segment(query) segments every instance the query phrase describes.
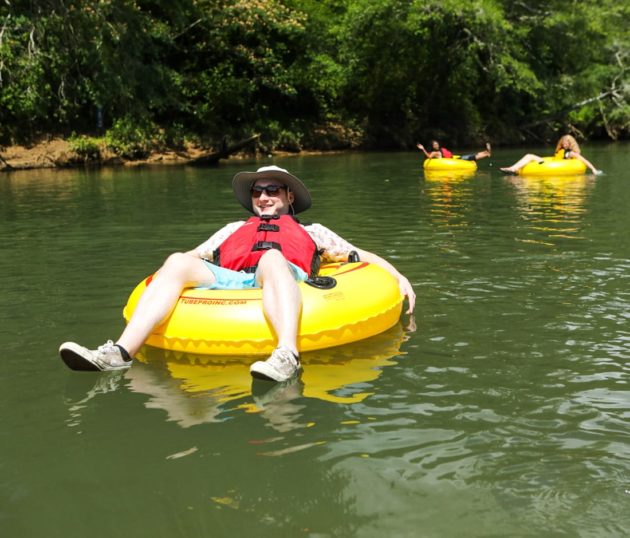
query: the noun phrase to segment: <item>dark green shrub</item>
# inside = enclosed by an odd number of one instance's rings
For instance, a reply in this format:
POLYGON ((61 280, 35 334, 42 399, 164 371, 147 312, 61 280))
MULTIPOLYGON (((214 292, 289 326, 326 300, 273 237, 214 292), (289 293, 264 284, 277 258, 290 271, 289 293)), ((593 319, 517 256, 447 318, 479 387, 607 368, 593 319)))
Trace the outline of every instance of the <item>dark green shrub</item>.
POLYGON ((103 139, 87 136, 78 136, 73 133, 67 140, 72 151, 77 154, 80 159, 84 161, 99 161, 101 158, 101 148, 103 144, 103 139))
POLYGON ((105 140, 108 148, 123 158, 134 159, 142 159, 148 156, 154 145, 153 140, 157 133, 157 129, 152 122, 144 120, 138 120, 130 116, 126 116, 116 120, 110 129, 106 131, 105 140))

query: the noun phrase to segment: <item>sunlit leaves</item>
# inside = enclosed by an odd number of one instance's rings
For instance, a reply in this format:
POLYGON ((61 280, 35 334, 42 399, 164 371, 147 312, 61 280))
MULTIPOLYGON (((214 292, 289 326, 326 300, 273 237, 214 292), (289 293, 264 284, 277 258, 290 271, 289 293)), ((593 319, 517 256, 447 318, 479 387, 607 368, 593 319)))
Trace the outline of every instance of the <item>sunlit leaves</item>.
POLYGON ((118 120, 168 129, 176 124, 201 137, 214 138, 248 136, 252 131, 269 134, 269 140, 290 139, 294 146, 327 123, 363 131, 363 139, 376 146, 409 147, 417 138, 445 135, 452 144, 488 138, 514 140, 524 133, 522 125, 538 124, 525 134, 543 136, 567 125, 578 126, 583 132, 613 137, 628 136, 630 4, 606 0, 593 4, 571 0, 170 0, 13 0, 0 3, 0 139, 5 141, 49 132, 94 131, 96 109, 103 112, 107 129, 116 126, 118 120))

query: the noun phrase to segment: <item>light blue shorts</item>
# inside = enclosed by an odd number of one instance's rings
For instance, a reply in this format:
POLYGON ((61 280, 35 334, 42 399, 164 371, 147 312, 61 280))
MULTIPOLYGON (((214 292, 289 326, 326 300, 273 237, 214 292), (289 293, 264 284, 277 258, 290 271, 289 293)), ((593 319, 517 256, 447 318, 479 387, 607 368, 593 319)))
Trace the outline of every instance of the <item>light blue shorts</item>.
MULTIPOLYGON (((198 286, 197 289, 216 289, 223 290, 260 288, 260 286, 256 281, 256 277, 255 273, 247 273, 243 271, 236 271, 218 266, 206 260, 203 260, 207 267, 211 270, 214 275, 216 280, 213 284, 198 286)), ((293 275, 297 282, 305 281, 308 277, 307 273, 293 263, 288 262, 293 275)))

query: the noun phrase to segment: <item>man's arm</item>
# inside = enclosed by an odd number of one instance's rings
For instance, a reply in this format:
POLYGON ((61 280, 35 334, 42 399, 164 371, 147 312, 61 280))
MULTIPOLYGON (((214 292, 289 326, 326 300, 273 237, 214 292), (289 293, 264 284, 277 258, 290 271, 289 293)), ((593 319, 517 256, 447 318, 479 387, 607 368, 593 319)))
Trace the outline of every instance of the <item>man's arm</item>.
POLYGON ((410 314, 414 311, 416 296, 410 283, 407 278, 398 271, 390 262, 371 252, 360 249, 356 249, 357 252, 361 260, 373 264, 378 265, 388 271, 398 282, 401 292, 408 300, 409 306, 406 313, 410 314))
POLYGON ((397 271, 395 267, 390 263, 376 254, 358 248, 324 226, 320 224, 312 224, 305 227, 319 248, 323 250, 323 259, 326 261, 347 261, 349 255, 351 251, 356 251, 362 261, 379 265, 387 271, 398 281, 401 292, 408 299, 409 305, 407 313, 412 313, 414 309, 416 297, 412 287, 407 278, 397 271))

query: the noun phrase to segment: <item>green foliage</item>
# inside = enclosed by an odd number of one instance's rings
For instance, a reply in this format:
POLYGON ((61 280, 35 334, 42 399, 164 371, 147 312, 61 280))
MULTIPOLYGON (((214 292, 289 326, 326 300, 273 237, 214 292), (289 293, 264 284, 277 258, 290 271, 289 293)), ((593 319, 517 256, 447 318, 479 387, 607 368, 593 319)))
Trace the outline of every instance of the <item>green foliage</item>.
POLYGON ((299 152, 302 148, 302 143, 303 135, 295 125, 288 127, 283 127, 279 121, 271 121, 259 126, 259 131, 260 135, 259 146, 263 152, 271 152, 275 149, 291 152, 299 152))
POLYGON ((616 138, 628 136, 630 92, 628 78, 630 4, 605 0, 595 4, 562 0, 515 2, 508 0, 126 0, 45 0, 13 0, 0 3, 0 143, 30 139, 45 133, 98 132, 97 111, 102 111, 109 146, 122 155, 138 157, 163 144, 182 145, 188 137, 206 140, 238 139, 260 131, 270 150, 280 146, 296 150, 313 140, 312 132, 334 125, 334 132, 353 131, 352 138, 376 147, 408 147, 417 140, 440 135, 452 144, 491 139, 514 140, 524 136, 549 137, 560 129, 573 128, 592 136, 616 138))
POLYGON ((180 148, 184 147, 189 137, 183 124, 175 122, 164 128, 161 138, 163 144, 170 147, 180 148))
POLYGON ((105 136, 105 140, 107 147, 115 153, 123 157, 131 159, 140 159, 146 157, 150 152, 152 148, 159 145, 159 140, 155 140, 159 133, 156 126, 148 120, 138 121, 130 116, 126 116, 115 121, 112 127, 108 129, 105 136))
POLYGON ((86 162, 91 161, 99 161, 101 157, 101 148, 103 144, 103 139, 94 137, 79 135, 78 137, 74 132, 68 139, 69 146, 78 156, 82 160, 86 162))

